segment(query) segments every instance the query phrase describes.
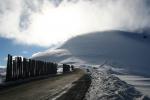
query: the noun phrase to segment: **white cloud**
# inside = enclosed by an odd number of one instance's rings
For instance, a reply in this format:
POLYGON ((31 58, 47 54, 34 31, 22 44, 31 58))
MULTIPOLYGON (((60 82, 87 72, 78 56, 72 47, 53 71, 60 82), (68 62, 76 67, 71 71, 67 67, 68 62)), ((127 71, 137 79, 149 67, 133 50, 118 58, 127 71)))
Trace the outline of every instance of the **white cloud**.
POLYGON ((72 54, 67 50, 65 49, 50 49, 42 52, 40 52, 36 53, 32 55, 32 58, 40 57, 53 56, 59 57, 64 56, 68 56, 72 54))
POLYGON ((68 62, 68 64, 81 65, 87 64, 87 62, 80 59, 81 58, 75 57, 70 57, 66 59, 65 59, 58 63, 63 63, 61 64, 66 63, 67 64, 68 62))
POLYGON ((6 66, 1 66, 0 64, 0 68, 6 68, 6 66))
POLYGON ((29 45, 36 45, 46 47, 48 47, 54 44, 61 44, 68 39, 74 36, 93 31, 98 31, 112 29, 116 29, 132 31, 150 27, 150 9, 148 0, 75 0, 69 0, 74 2, 69 2, 66 0, 31 0, 0 0, 0 37, 10 38, 14 39, 17 43, 21 43, 29 45))
POLYGON ((6 57, 5 56, 3 60, 6 61, 7 61, 8 58, 6 57))

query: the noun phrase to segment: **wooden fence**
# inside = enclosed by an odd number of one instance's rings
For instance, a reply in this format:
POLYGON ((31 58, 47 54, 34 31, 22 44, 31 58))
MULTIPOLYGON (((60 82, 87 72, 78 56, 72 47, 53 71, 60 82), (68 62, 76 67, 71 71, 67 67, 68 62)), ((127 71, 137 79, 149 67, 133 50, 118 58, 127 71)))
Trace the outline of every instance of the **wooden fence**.
MULTIPOLYGON (((21 57, 17 57, 13 58, 12 56, 8 54, 7 66, 6 77, 6 81, 13 81, 21 79, 26 79, 26 78, 39 76, 53 74, 57 74, 57 68, 58 64, 50 62, 38 61, 39 60, 28 59, 21 57)), ((72 65, 70 68, 70 65, 63 64, 63 73, 69 72, 71 67, 73 70, 74 68, 72 65)))
POLYGON ((70 72, 70 65, 64 64, 63 65, 63 73, 70 72))
POLYGON ((6 81, 11 81, 21 79, 25 79, 31 77, 41 76, 42 75, 57 74, 57 64, 55 63, 49 62, 39 61, 31 59, 28 59, 20 57, 16 57, 14 58, 10 55, 8 55, 7 66, 6 77, 6 81))

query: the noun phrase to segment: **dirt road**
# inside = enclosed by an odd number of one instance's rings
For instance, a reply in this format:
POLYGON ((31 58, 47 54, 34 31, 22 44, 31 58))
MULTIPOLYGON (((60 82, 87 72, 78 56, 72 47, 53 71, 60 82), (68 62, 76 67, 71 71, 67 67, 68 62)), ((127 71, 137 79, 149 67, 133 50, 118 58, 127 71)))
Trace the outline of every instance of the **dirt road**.
POLYGON ((0 100, 54 100, 58 98, 63 94, 69 89, 71 88, 73 84, 72 83, 76 81, 80 78, 85 74, 82 70, 78 69, 77 68, 74 72, 63 75, 57 76, 55 77, 51 77, 47 79, 39 80, 23 84, 18 86, 12 87, 11 88, 0 91, 0 100))

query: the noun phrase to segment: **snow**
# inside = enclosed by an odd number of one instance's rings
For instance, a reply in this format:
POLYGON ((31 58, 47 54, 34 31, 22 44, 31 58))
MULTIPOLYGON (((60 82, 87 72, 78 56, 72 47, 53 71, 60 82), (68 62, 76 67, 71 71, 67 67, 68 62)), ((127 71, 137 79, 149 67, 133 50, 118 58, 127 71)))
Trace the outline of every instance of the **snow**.
POLYGON ((70 57, 66 59, 65 59, 58 63, 64 63, 68 64, 66 63, 71 64, 79 65, 84 64, 85 65, 87 63, 79 58, 75 57, 70 57))
POLYGON ((57 68, 57 72, 58 74, 62 74, 63 73, 63 69, 64 68, 61 67, 57 68))
POLYGON ((149 74, 150 68, 150 61, 147 59, 150 59, 150 38, 148 38, 144 39, 142 35, 137 33, 132 32, 116 31, 106 31, 102 32, 95 32, 84 35, 78 36, 71 39, 66 42, 61 48, 62 49, 66 49, 74 56, 80 58, 80 59, 92 64, 99 64, 105 61, 107 61, 114 64, 114 63, 127 70, 131 73, 133 73, 141 75, 150 76, 150 72, 149 74))
POLYGON ((86 95, 86 99, 89 100, 143 100, 147 98, 149 100, 147 96, 145 96, 135 89, 134 86, 130 85, 125 82, 121 80, 117 77, 113 75, 106 69, 106 71, 104 68, 100 68, 98 69, 91 69, 91 74, 92 82, 90 87, 86 95))
POLYGON ((143 38, 143 35, 140 34, 135 32, 130 32, 110 30, 111 31, 96 32, 92 32, 88 34, 78 36, 74 37, 67 41, 60 47, 55 50, 48 50, 45 52, 40 52, 40 55, 36 56, 36 59, 40 59, 42 60, 55 62, 60 63, 58 62, 63 62, 67 63, 67 62, 71 63, 71 64, 76 62, 83 63, 85 62, 89 64, 100 64, 104 62, 104 61, 108 61, 108 62, 123 68, 129 72, 132 73, 141 75, 148 76, 150 77, 150 72, 149 74, 150 68, 150 61, 147 59, 150 59, 150 38, 143 38))
POLYGON ((148 95, 150 98, 150 78, 140 76, 134 75, 115 75, 118 77, 122 80, 130 84, 135 86, 135 88, 144 94, 148 95))
POLYGON ((122 93, 126 96, 129 95, 127 96, 133 95, 133 98, 139 98, 143 95, 136 91, 132 85, 134 85, 136 89, 143 93, 144 94, 150 94, 150 60, 149 62, 150 56, 150 38, 143 38, 143 35, 139 34, 135 32, 116 31, 114 30, 115 31, 93 32, 89 33, 89 34, 77 36, 72 38, 65 43, 60 47, 53 51, 46 50, 48 51, 44 52, 41 52, 36 58, 36 59, 40 59, 48 61, 50 60, 51 61, 59 63, 63 63, 74 64, 81 67, 86 70, 86 69, 91 67, 85 67, 89 64, 90 65, 100 65, 104 62, 106 61, 108 62, 106 63, 110 65, 99 66, 97 67, 98 69, 93 70, 92 75, 92 84, 93 90, 89 91, 89 96, 92 99, 105 98, 109 97, 106 95, 115 95, 114 98, 120 98, 123 96, 122 95, 118 93, 122 93), (116 74, 119 76, 115 76, 111 74, 116 74), (95 96, 97 92, 98 96, 95 96), (91 93, 93 93, 93 96, 90 94, 91 93), (130 91, 132 90, 133 94, 130 91), (140 77, 143 76, 145 77, 140 77))

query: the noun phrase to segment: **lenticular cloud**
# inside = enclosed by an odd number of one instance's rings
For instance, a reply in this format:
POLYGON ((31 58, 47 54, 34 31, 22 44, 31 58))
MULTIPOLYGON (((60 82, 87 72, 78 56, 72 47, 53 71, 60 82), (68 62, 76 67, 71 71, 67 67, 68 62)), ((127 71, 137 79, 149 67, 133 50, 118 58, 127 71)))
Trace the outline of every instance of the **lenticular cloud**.
POLYGON ((12 0, 0 0, 0 37, 9 38, 13 39, 17 43, 31 45, 35 45, 45 47, 49 47, 53 45, 61 44, 65 41, 74 36, 94 31, 113 30, 137 31, 140 33, 147 31, 149 32, 150 22, 150 4, 149 0, 49 0, 12 0))

